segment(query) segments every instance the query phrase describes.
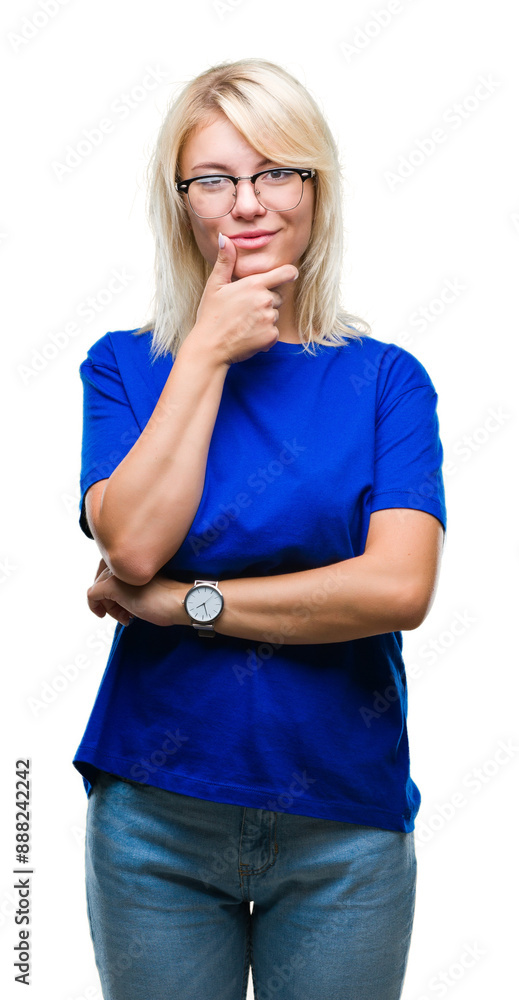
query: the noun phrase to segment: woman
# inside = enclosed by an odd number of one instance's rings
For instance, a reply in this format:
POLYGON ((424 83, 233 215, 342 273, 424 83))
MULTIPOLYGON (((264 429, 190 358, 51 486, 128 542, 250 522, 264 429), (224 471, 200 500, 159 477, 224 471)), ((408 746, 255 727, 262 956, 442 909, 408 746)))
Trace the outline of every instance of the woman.
POLYGON ((91 348, 80 369, 85 392, 80 525, 103 555, 88 600, 92 612, 117 618, 112 648, 86 732, 74 759, 88 794, 86 857, 88 913, 103 995, 111 1000, 239 1000, 245 998, 250 965, 257 999, 396 1000, 401 994, 413 922, 416 870, 413 830, 421 794, 410 776, 406 721, 407 693, 401 633, 422 623, 433 601, 446 525, 435 389, 424 367, 404 349, 372 338, 366 325, 340 308, 338 301, 342 254, 340 171, 335 144, 317 105, 302 85, 280 67, 258 59, 214 66, 186 86, 165 117, 152 166, 150 216, 157 241, 155 320, 143 329, 106 334, 91 348))

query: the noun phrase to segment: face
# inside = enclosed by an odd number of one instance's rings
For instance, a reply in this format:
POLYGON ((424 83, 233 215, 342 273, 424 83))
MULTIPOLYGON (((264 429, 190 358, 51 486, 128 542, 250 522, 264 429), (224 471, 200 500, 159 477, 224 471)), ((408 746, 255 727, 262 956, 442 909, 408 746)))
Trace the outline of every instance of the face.
MULTIPOLYGON (((285 263, 298 265, 310 239, 315 199, 313 183, 310 179, 304 182, 302 200, 296 208, 286 212, 274 212, 261 207, 255 195, 253 185, 248 181, 240 181, 237 186, 237 196, 230 214, 214 219, 201 219, 192 211, 186 195, 183 195, 195 239, 201 253, 207 262, 213 267, 218 253, 218 232, 232 239, 241 233, 262 230, 274 234, 261 246, 252 247, 235 243, 237 256, 232 279, 266 271, 285 263)), ((272 160, 267 160, 252 147, 224 115, 217 115, 207 124, 192 132, 184 147, 179 163, 180 174, 182 179, 214 173, 225 173, 235 176, 249 176, 260 170, 285 165, 272 160)), ((311 167, 312 163, 297 164, 301 167, 311 167)))

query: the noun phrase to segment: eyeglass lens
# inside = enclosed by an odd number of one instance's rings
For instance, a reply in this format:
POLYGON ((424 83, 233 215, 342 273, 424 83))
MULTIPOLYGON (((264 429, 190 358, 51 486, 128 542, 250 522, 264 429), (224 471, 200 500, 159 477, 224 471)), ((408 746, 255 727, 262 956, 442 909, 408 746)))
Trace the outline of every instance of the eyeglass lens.
MULTIPOLYGON (((217 175, 198 179, 191 183, 188 190, 189 201, 194 212, 202 218, 216 218, 229 213, 232 209, 236 199, 236 187, 233 181, 228 178, 217 175)), ((303 192, 303 180, 299 174, 293 171, 277 169, 263 174, 256 179, 255 188, 256 197, 264 209, 275 211, 287 211, 297 206, 301 200, 303 192)))

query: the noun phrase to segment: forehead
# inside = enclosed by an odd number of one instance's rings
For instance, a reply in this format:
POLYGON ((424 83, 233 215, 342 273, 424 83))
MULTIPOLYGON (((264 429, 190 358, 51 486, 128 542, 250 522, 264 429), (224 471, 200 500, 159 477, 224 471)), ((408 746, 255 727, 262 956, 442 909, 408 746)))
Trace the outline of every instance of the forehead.
POLYGON ((214 163, 233 171, 242 168, 244 164, 250 165, 251 171, 257 166, 270 162, 259 152, 250 145, 244 137, 223 114, 212 115, 209 120, 199 125, 190 135, 186 141, 180 156, 180 167, 183 174, 189 174, 200 163, 214 163))

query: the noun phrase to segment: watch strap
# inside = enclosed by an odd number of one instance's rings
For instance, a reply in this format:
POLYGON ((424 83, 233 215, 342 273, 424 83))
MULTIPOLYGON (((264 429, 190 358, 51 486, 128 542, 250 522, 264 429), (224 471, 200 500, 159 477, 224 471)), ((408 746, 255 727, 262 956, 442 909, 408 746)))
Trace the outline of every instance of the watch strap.
POLYGON ((215 631, 214 626, 210 624, 208 625, 202 626, 198 623, 192 622, 193 627, 198 631, 198 636, 205 636, 212 637, 215 635, 215 631))

